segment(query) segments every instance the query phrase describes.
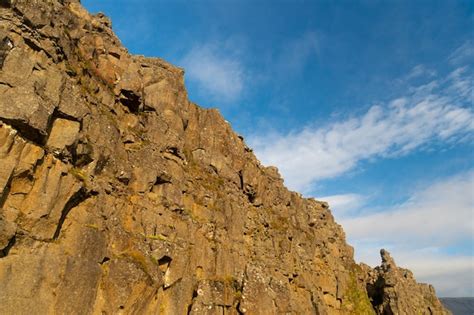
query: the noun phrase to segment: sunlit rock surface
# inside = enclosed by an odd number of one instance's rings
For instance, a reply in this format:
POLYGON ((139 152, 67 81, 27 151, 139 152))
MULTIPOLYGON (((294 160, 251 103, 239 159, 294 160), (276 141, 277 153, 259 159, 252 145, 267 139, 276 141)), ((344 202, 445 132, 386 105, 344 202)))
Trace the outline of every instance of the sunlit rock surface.
POLYGON ((110 20, 102 14, 91 15, 83 9, 78 1, 56 0, 0 0, 0 313, 5 314, 362 314, 446 314, 431 287, 417 284, 409 271, 398 268, 386 252, 382 253, 383 265, 375 269, 354 263, 352 248, 346 244, 343 229, 335 223, 327 204, 287 190, 276 168, 262 166, 240 136, 235 133, 217 110, 202 109, 188 100, 183 79, 184 71, 160 59, 130 55, 113 33, 110 20))

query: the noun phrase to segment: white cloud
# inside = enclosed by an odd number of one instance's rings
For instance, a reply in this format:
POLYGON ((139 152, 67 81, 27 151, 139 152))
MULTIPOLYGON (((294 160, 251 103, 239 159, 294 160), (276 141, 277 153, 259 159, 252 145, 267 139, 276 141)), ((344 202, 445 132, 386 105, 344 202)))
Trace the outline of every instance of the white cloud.
POLYGON ((474 205, 474 173, 460 175, 437 182, 423 190, 415 193, 407 202, 387 211, 360 216, 339 219, 350 238, 373 242, 383 240, 394 240, 411 243, 415 238, 417 246, 442 246, 464 240, 468 240, 474 236, 474 219, 473 215, 474 205))
POLYGON ((473 60, 474 58, 474 44, 473 40, 467 40, 458 48, 450 55, 448 59, 451 64, 455 64, 455 65, 468 62, 473 60))
POLYGON ((323 201, 328 202, 331 208, 332 212, 334 212, 336 216, 346 215, 352 211, 359 209, 367 200, 366 196, 361 195, 353 193, 343 194, 334 195, 319 197, 319 195, 317 199, 323 201))
POLYGON ((439 296, 472 296, 474 292, 474 259, 472 255, 474 243, 474 170, 465 174, 459 174, 450 178, 444 178, 414 193, 408 201, 383 212, 373 213, 368 209, 367 214, 349 215, 335 213, 337 220, 343 226, 349 241, 355 246, 356 260, 365 262, 374 266, 380 263, 378 253, 380 248, 387 248, 396 259, 399 266, 405 267, 413 271, 417 280, 433 284, 437 290, 439 296), (467 242, 471 247, 471 255, 452 255, 446 253, 446 249, 465 246, 467 242))
POLYGON ((459 86, 472 79, 468 71, 461 71, 461 67, 442 80, 434 80, 427 84, 410 89, 407 93, 385 104, 372 106, 365 114, 340 121, 329 123, 323 126, 309 125, 302 129, 285 134, 273 133, 251 137, 249 141, 264 164, 278 166, 289 188, 307 192, 312 183, 324 179, 335 177, 354 169, 360 161, 404 155, 436 143, 454 143, 472 134, 474 127, 474 114, 472 108, 465 105, 472 101, 467 94, 459 93, 459 86))
POLYGON ((427 68, 425 65, 421 64, 418 65, 412 68, 412 70, 405 76, 405 80, 416 79, 414 78, 425 77, 432 77, 436 75, 436 71, 432 69, 427 68))
POLYGON ((468 66, 457 68, 457 69, 450 73, 449 78, 452 83, 452 87, 453 92, 458 93, 460 97, 470 99, 472 106, 473 98, 473 78, 465 74, 468 72, 468 66))
POLYGON ((269 80, 276 84, 301 73, 309 62, 313 61, 319 53, 319 40, 316 31, 308 31, 289 41, 274 51, 274 55, 268 56, 267 65, 258 72, 250 71, 249 56, 242 47, 245 47, 246 40, 238 37, 233 37, 223 41, 212 41, 205 43, 197 43, 181 58, 179 64, 185 69, 186 79, 196 84, 203 94, 209 99, 222 105, 237 101, 241 95, 247 91, 247 80, 252 79, 253 88, 263 81, 269 80))
POLYGON ((474 296, 474 258, 471 256, 458 256, 454 257, 444 256, 429 256, 423 255, 414 260, 407 259, 405 264, 409 264, 417 276, 418 281, 432 284, 435 288, 439 297, 459 297, 474 296))
POLYGON ((220 46, 216 44, 206 44, 202 45, 195 45, 184 57, 181 62, 186 72, 186 76, 189 80, 193 81, 215 101, 227 103, 236 100, 243 91, 245 86, 245 68, 236 54, 230 53, 231 49, 225 45, 220 46))

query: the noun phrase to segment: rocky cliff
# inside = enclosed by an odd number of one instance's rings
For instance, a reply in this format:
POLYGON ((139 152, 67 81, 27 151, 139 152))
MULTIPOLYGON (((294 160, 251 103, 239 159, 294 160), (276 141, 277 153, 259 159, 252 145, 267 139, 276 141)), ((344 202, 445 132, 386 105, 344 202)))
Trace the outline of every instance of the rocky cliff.
POLYGON ((354 263, 352 248, 346 244, 343 229, 335 223, 327 204, 287 191, 276 168, 262 166, 240 136, 236 134, 216 110, 202 109, 187 99, 182 70, 160 59, 129 55, 112 31, 110 19, 101 14, 90 16, 77 1, 57 0, 0 0, 0 314, 410 314, 446 314, 431 286, 416 283, 409 271, 398 268, 386 252, 382 252, 383 264, 375 269, 354 263))

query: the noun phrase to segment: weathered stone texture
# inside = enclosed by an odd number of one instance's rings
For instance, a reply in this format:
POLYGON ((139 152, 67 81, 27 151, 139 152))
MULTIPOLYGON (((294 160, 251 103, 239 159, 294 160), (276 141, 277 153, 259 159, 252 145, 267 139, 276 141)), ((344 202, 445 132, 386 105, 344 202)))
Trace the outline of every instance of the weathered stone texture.
POLYGON ((263 167, 243 141, 215 109, 202 109, 188 100, 184 84, 184 71, 160 59, 129 55, 112 32, 110 20, 101 14, 91 16, 75 0, 0 0, 0 313, 5 314, 342 314, 388 314, 445 313, 431 288, 416 284, 410 273, 397 268, 386 256, 383 266, 374 270, 354 263, 352 248, 346 244, 343 229, 335 223, 327 204, 287 191, 276 167, 263 167))

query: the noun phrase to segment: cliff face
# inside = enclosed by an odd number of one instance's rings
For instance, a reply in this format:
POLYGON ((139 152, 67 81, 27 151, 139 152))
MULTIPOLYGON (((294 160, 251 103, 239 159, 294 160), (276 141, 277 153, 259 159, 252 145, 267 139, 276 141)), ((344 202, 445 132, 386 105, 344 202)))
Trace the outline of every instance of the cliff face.
POLYGON ((352 248, 346 244, 343 229, 334 222, 328 205, 287 190, 276 168, 262 166, 240 136, 235 133, 217 111, 202 109, 187 99, 182 70, 160 59, 129 55, 112 32, 109 19, 102 15, 90 16, 77 1, 57 0, 0 0, 0 302, 2 314, 278 314, 446 314, 430 286, 417 284, 408 271, 397 268, 387 253, 383 252, 383 265, 375 269, 354 263, 352 248))

